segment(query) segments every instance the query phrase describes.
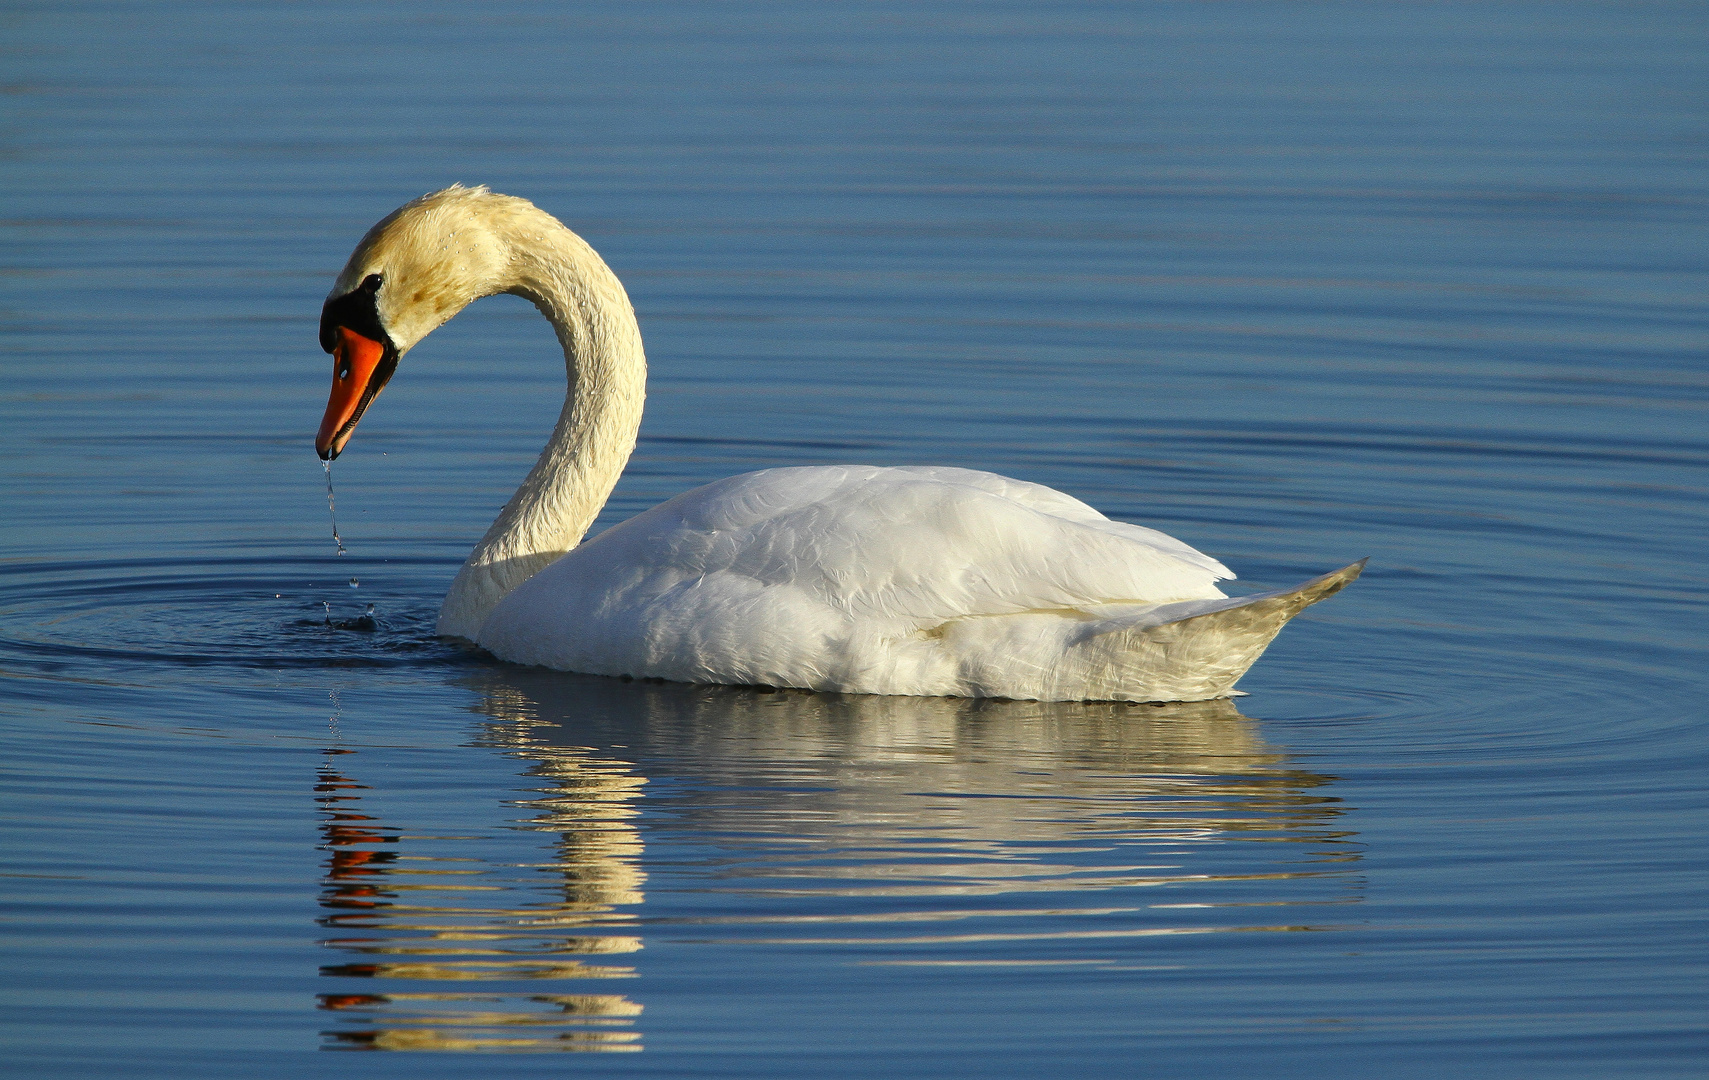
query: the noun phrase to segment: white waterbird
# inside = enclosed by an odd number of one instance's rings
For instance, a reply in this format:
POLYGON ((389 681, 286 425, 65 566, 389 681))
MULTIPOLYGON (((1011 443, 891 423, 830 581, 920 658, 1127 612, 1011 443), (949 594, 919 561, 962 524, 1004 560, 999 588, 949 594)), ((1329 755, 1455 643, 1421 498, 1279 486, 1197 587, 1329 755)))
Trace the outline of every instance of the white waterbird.
POLYGON ((583 239, 526 200, 455 185, 408 203, 376 224, 358 244, 322 309, 321 345, 334 356, 334 381, 315 447, 324 460, 336 457, 405 352, 475 299, 504 292, 527 298, 550 320, 565 351, 569 386, 561 416, 539 459, 456 575, 438 617, 440 634, 471 640, 504 660, 584 673, 876 694, 1158 701, 1224 698, 1290 617, 1357 578, 1363 561, 1287 590, 1228 599, 1215 582, 1234 577, 1220 562, 1159 531, 1110 519, 1076 499, 1044 486, 962 468, 846 466, 776 468, 740 475, 689 491, 582 542, 632 453, 642 414, 646 363, 634 310, 616 276, 583 239))

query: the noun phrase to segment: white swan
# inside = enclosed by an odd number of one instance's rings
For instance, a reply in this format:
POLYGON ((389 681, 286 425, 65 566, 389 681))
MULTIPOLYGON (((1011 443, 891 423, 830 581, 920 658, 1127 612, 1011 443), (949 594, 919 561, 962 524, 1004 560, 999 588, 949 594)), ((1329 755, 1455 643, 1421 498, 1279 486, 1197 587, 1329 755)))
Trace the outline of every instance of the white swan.
POLYGON ((1113 521, 1072 497, 1042 486, 959 468, 847 466, 773 469, 737 476, 689 491, 581 543, 632 452, 642 412, 646 366, 637 321, 618 278, 582 239, 525 200, 456 185, 404 205, 367 232, 339 276, 322 312, 321 345, 335 356, 333 389, 315 445, 322 459, 335 458, 405 352, 476 298, 505 292, 526 297, 551 321, 565 350, 569 388, 561 417, 539 460, 460 570, 440 610, 439 633, 470 639, 504 660, 588 673, 880 694, 985 696, 1050 700, 1202 700, 1223 697, 1290 617, 1359 576, 1360 562, 1291 590, 1229 600, 1214 583, 1234 576, 1217 561, 1158 531, 1113 521))

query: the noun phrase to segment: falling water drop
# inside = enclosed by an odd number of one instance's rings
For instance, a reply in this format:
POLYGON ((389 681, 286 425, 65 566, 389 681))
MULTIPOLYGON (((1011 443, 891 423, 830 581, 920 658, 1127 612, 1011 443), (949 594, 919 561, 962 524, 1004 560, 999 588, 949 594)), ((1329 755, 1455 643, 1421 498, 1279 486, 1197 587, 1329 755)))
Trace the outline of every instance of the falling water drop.
POLYGON ((332 526, 332 535, 337 548, 336 554, 342 556, 348 554, 339 535, 336 520, 336 513, 333 486, 331 476, 331 459, 322 459, 326 475, 327 493, 329 510, 332 526))

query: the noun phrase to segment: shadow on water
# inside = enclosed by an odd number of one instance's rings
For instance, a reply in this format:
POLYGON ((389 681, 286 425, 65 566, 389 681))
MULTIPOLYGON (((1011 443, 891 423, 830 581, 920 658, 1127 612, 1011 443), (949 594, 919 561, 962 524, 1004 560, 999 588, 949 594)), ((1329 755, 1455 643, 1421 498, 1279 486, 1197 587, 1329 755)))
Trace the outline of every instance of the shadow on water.
POLYGON ((1162 706, 859 696, 642 683, 512 668, 460 673, 482 719, 476 743, 521 765, 520 797, 495 796, 503 829, 495 836, 433 836, 377 820, 357 751, 328 750, 321 777, 324 946, 343 955, 321 973, 344 984, 319 1000, 345 1024, 325 1033, 331 1049, 515 1051, 631 1051, 641 1049, 639 994, 601 992, 615 981, 667 974, 679 950, 752 946, 820 954, 832 966, 1004 967, 1066 965, 1117 972, 1181 967, 1175 940, 1219 932, 1333 930, 1329 924, 1250 917, 1251 909, 1358 902, 1357 851, 1327 776, 1298 769, 1227 701, 1162 706), (410 988, 375 993, 375 979, 410 988))

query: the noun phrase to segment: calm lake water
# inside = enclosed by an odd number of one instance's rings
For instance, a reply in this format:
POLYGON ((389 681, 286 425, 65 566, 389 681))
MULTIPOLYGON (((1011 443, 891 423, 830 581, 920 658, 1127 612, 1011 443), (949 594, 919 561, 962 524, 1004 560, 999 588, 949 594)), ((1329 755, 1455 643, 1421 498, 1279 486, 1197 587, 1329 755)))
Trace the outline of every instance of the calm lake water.
POLYGON ((27 1077, 1702 1077, 1708 1070, 1708 534, 1709 18, 1701 4, 892 3, 67 3, 12 5, 4 24, 5 378, 0 387, 0 761, 5 765, 3 1059, 27 1077), (460 561, 532 461, 560 406, 564 373, 548 325, 517 298, 483 300, 412 353, 334 471, 347 557, 334 554, 313 438, 330 376, 314 337, 322 296, 362 230, 404 200, 457 179, 532 199, 590 239, 631 289, 650 351, 651 394, 638 452, 602 521, 610 524, 703 481, 762 466, 849 462, 971 465, 1062 488, 1119 518, 1166 529, 1269 588, 1371 556, 1366 578, 1290 626, 1229 702, 1167 707, 854 697, 636 683, 516 668, 434 638, 436 606, 460 561), (377 629, 346 628, 373 603, 377 629))

